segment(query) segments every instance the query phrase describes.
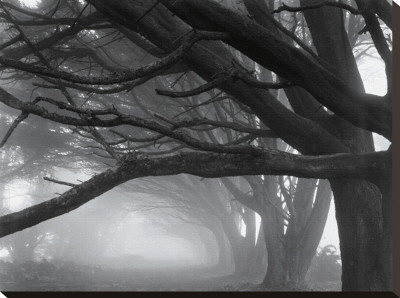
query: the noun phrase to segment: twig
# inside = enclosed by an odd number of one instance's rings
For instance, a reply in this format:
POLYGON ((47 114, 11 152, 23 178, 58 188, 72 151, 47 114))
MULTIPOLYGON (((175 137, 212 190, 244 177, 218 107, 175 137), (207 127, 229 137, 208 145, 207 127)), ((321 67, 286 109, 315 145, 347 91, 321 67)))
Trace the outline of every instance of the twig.
MULTIPOLYGON (((183 59, 185 55, 195 43, 201 40, 221 40, 229 38, 229 35, 221 32, 217 32, 197 31, 193 36, 188 38, 185 42, 169 55, 155 62, 137 69, 131 69, 115 73, 112 75, 105 77, 90 77, 78 75, 63 71, 57 71, 52 69, 25 63, 0 56, 0 63, 4 66, 26 71, 34 74, 41 75, 72 82, 80 84, 103 85, 109 85, 126 82, 152 75, 153 74, 171 67, 183 59)), ((38 57, 42 56, 39 52, 35 53, 38 57)))
POLYGON ((226 76, 221 76, 213 80, 194 89, 186 91, 179 92, 173 91, 164 90, 156 89, 155 90, 158 95, 168 96, 173 98, 182 97, 187 97, 201 94, 202 93, 206 92, 215 88, 222 84, 222 83, 226 81, 231 77, 224 75, 226 76))
POLYGON ((2 140, 0 144, 0 148, 2 148, 6 143, 8 139, 19 124, 28 117, 29 113, 23 111, 14 121, 5 135, 2 140))
POLYGON ((78 184, 75 184, 67 182, 61 181, 47 177, 43 177, 44 180, 59 184, 68 186, 73 187, 74 187, 78 184))

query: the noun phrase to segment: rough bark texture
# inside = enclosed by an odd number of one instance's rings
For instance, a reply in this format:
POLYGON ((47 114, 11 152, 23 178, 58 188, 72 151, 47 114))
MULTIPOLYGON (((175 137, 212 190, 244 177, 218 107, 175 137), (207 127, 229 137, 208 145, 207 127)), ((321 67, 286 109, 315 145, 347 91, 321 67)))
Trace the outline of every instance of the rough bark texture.
POLYGON ((283 226, 281 223, 282 219, 281 215, 277 213, 276 209, 270 207, 265 209, 261 214, 262 222, 267 251, 268 260, 267 271, 264 279, 262 283, 267 286, 273 286, 283 284, 287 281, 285 266, 285 252, 283 244, 283 226))
MULTIPOLYGON (((371 258, 376 260, 378 252, 376 248, 376 241, 380 236, 380 230, 375 227, 381 226, 379 212, 370 217, 369 209, 379 210, 380 195, 375 186, 357 182, 341 184, 333 181, 335 198, 336 208, 341 246, 347 247, 340 252, 345 255, 343 262, 343 290, 352 290, 356 289, 371 290, 387 289, 384 283, 385 278, 381 277, 383 269, 375 266, 362 267, 361 260, 351 259, 357 255, 354 251, 359 251, 358 255, 369 252, 370 254, 360 258, 371 258), (359 247, 354 246, 354 239, 366 237, 371 240, 363 243, 368 248, 364 251, 359 247), (356 280, 356 271, 361 272, 365 269, 369 269, 368 274, 363 274, 364 280, 356 280), (349 203, 355 207, 349 208, 348 201, 361 201, 357 208, 355 203, 349 203), (360 218, 358 224, 347 219, 354 218, 360 218), (371 226, 366 223, 367 219, 371 221, 371 226), (359 197, 364 195, 370 199, 359 197), (359 265, 361 269, 354 269, 359 265)), ((349 82, 362 93, 364 89, 346 33, 342 13, 338 8, 324 7, 319 9, 305 10, 304 14, 319 56, 332 65, 337 75, 349 82)), ((353 152, 364 152, 373 151, 372 134, 354 127, 345 120, 328 115, 322 111, 315 113, 318 106, 313 98, 302 88, 287 88, 286 93, 291 104, 295 111, 307 118, 314 119, 349 146, 353 152)), ((249 10, 262 25, 273 30, 272 24, 260 11, 268 9, 260 4, 256 5, 247 1, 246 6, 249 10)), ((313 5, 317 1, 303 0, 300 5, 313 5)))
MULTIPOLYGON (((381 242, 382 233, 380 193, 375 186, 361 181, 331 181, 332 190, 334 194, 343 268, 342 277, 342 290, 381 290, 386 289, 385 284, 384 268, 380 265, 381 263, 378 243, 381 242), (365 272, 358 275, 357 272, 365 272)), ((315 10, 305 11, 304 14, 311 32, 318 54, 334 67, 337 74, 348 81, 359 91, 363 93, 364 89, 349 43, 344 26, 343 16, 341 10, 331 7, 325 7, 315 10)), ((331 129, 350 147, 353 152, 367 152, 374 151, 371 133, 356 128, 342 119, 334 119, 335 127, 331 129)), ((313 0, 302 0, 300 4, 305 5, 313 4, 313 0)))
POLYGON ((378 153, 362 156, 357 156, 349 154, 329 157, 332 163, 325 168, 321 168, 320 158, 297 156, 287 157, 285 166, 285 159, 276 161, 269 155, 261 157, 213 154, 195 153, 185 153, 184 155, 152 159, 148 158, 140 159, 134 156, 130 161, 126 161, 114 169, 110 169, 75 187, 58 197, 33 206, 17 212, 0 217, 0 237, 14 233, 37 224, 41 222, 69 212, 84 204, 111 189, 129 180, 146 176, 160 176, 184 173, 211 178, 242 175, 254 175, 289 174, 308 177, 323 176, 327 178, 340 177, 345 173, 350 177, 356 177, 360 175, 374 176, 373 174, 387 168, 391 162, 391 156, 386 153, 378 153), (359 159, 358 167, 354 167, 354 160, 359 159), (370 167, 371 163, 377 165, 375 169, 370 167), (296 160, 300 161, 297 165, 293 164, 296 160), (315 165, 309 165, 314 159, 315 165))
POLYGON ((377 132, 391 139, 391 108, 381 98, 371 95, 364 95, 355 89, 353 89, 332 73, 324 70, 307 56, 297 49, 290 47, 263 27, 251 20, 223 8, 214 2, 189 0, 176 1, 172 0, 162 0, 162 3, 195 28, 207 30, 216 29, 226 32, 235 37, 227 42, 257 62, 285 78, 305 88, 319 101, 340 116, 357 126, 377 132), (308 80, 311 75, 314 80, 308 80), (355 108, 359 113, 353 112, 355 108), (372 121, 370 117, 377 119, 372 121))

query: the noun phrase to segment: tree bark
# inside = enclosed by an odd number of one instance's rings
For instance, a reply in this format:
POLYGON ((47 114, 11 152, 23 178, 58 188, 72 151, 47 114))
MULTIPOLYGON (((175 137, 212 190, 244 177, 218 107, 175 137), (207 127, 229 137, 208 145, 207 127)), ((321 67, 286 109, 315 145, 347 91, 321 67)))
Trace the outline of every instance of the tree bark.
POLYGON ((287 280, 287 276, 285 268, 284 253, 285 253, 283 243, 283 231, 280 231, 282 227, 278 222, 273 208, 268 208, 265 214, 261 215, 263 228, 267 251, 267 271, 263 281, 262 285, 267 287, 274 286, 286 283, 287 280))
POLYGON ((381 209, 380 194, 376 187, 364 181, 356 180, 332 180, 330 182, 335 197, 336 215, 338 226, 342 263, 342 289, 345 291, 379 291, 386 290, 385 285, 384 267, 381 259, 380 244, 382 240, 382 214, 381 209))
MULTIPOLYGON (((376 243, 381 243, 382 233, 381 195, 377 187, 364 181, 350 180, 330 180, 334 195, 341 250, 342 264, 342 290, 386 290, 385 281, 385 269, 382 262, 380 247, 376 243)), ((337 74, 352 84, 356 90, 363 92, 364 88, 350 46, 344 26, 344 17, 341 10, 333 7, 323 7, 315 10, 306 10, 304 14, 319 55, 332 65, 337 74)), ((330 131, 342 139, 354 153, 375 151, 371 133, 357 128, 345 120, 332 116, 330 131)), ((302 0, 300 5, 309 5, 315 2, 314 0, 302 0)))
POLYGON ((296 245, 297 249, 292 257, 288 256, 286 258, 293 261, 286 266, 289 272, 290 282, 300 285, 304 284, 306 275, 308 271, 317 248, 320 242, 325 226, 330 206, 331 198, 331 190, 328 181, 324 180, 320 180, 318 187, 314 205, 304 227, 300 232, 296 245))

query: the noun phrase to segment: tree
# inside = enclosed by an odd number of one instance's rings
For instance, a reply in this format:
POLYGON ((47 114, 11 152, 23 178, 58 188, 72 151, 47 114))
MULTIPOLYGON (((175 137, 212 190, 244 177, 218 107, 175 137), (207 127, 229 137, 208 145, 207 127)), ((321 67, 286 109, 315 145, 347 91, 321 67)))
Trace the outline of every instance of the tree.
MULTIPOLYGON (((22 112, 10 128, 10 133, 31 114, 65 125, 75 126, 80 133, 89 135, 115 163, 92 178, 78 185, 70 184, 72 188, 58 197, 18 212, 0 217, 0 235, 5 236, 75 209, 116 186, 140 177, 171 175, 185 173, 209 178, 252 175, 287 175, 305 178, 328 179, 334 195, 341 248, 343 290, 389 290, 391 286, 391 151, 374 152, 372 131, 391 140, 391 43, 382 31, 391 29, 391 5, 385 1, 326 2, 302 0, 300 6, 282 6, 273 11, 272 1, 243 1, 244 7, 234 8, 226 4, 205 0, 117 1, 91 0, 86 3, 78 1, 65 1, 60 6, 54 1, 42 1, 37 12, 1 1, 4 23, 13 26, 2 45, 3 53, 0 64, 12 71, 3 75, 3 79, 28 73, 27 80, 41 87, 58 90, 65 98, 37 96, 30 102, 13 94, 5 87, 0 88, 0 102, 22 112), (182 119, 178 111, 173 118, 144 115, 138 102, 151 101, 163 106, 163 95, 172 98, 198 95, 214 88, 220 89, 218 95, 197 105, 204 106, 215 100, 231 102, 236 111, 251 113, 256 121, 244 127, 238 120, 227 117, 228 122, 203 112, 202 118, 182 119), (385 63, 388 88, 385 97, 365 93, 344 23, 355 24, 351 14, 361 16, 365 23, 364 31, 370 35, 379 58, 385 63), (219 138, 218 143, 206 138, 198 138, 190 131, 206 125, 225 131, 242 132, 255 137, 250 144, 237 138, 232 145, 219 138), (196 74, 201 83, 189 90, 158 89, 148 92, 157 77, 167 76, 166 80, 171 86, 189 71, 196 74), (180 146, 158 158, 151 150, 131 148, 130 143, 157 142, 161 137, 180 146), (292 154, 272 149, 256 140, 270 137, 274 134, 302 154, 292 154), (293 29, 282 11, 300 12, 309 28, 300 35, 293 29), (142 66, 138 59, 144 52, 156 58, 142 66), (276 89, 284 90, 288 103, 282 104, 274 93, 276 89), (261 76, 263 68, 273 72, 272 81, 265 82, 261 76), (116 137, 111 128, 123 126, 132 137, 121 133, 116 137), (110 44, 120 49, 121 55, 110 55, 110 44), (306 43, 306 35, 312 38, 312 46, 306 43), (281 16, 276 20, 270 11, 281 16), (237 52, 242 54, 243 59, 237 59, 237 52), (35 42, 27 36, 37 36, 35 42), (251 61, 251 68, 243 61, 251 61)), ((350 41, 354 36, 349 29, 350 41)))

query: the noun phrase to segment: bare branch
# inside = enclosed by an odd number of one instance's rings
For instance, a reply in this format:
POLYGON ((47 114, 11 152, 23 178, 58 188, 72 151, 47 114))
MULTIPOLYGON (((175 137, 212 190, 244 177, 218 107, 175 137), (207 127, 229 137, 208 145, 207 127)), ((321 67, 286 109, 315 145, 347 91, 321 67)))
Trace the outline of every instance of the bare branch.
POLYGON ((381 152, 356 155, 352 154, 339 154, 324 156, 300 156, 273 150, 269 150, 258 156, 208 153, 186 153, 168 157, 154 158, 145 157, 128 159, 115 167, 95 176, 87 181, 74 187, 60 196, 17 212, 0 217, 0 238, 35 225, 41 222, 69 212, 77 208, 111 189, 125 182, 139 177, 171 175, 185 173, 208 178, 248 175, 290 175, 308 178, 348 178, 367 179, 373 182, 377 177, 377 173, 391 175, 391 152, 381 152))
POLYGON ((130 125, 148 129, 162 134, 185 144, 193 148, 202 150, 222 153, 243 154, 258 154, 263 151, 261 148, 250 146, 241 145, 237 146, 227 146, 223 144, 215 144, 206 142, 202 142, 194 138, 182 131, 174 131, 154 121, 148 120, 131 115, 126 115, 121 113, 115 109, 110 109, 97 111, 93 110, 86 110, 58 102, 52 101, 59 106, 64 106, 65 109, 87 116, 81 118, 77 118, 51 113, 44 108, 31 103, 25 103, 19 100, 1 88, 0 89, 0 101, 9 106, 59 123, 76 126, 108 127, 112 127, 120 125, 130 125), (104 115, 104 113, 117 116, 115 118, 106 120, 99 119, 96 114, 100 115, 104 115))
POLYGON ((237 131, 244 132, 264 137, 277 137, 275 133, 270 130, 255 129, 250 127, 247 127, 235 122, 220 121, 216 121, 209 119, 205 118, 199 119, 194 118, 190 120, 186 120, 178 122, 172 121, 158 114, 154 114, 155 117, 160 119, 172 125, 171 129, 175 129, 184 127, 188 128, 194 126, 207 125, 211 125, 216 127, 214 128, 219 128, 223 127, 232 129, 237 131))
POLYGON ((362 14, 362 11, 359 10, 351 6, 341 2, 331 1, 323 1, 323 2, 313 5, 298 7, 292 7, 282 3, 282 6, 271 12, 272 14, 277 13, 284 11, 294 12, 298 12, 310 9, 315 9, 320 8, 324 6, 331 6, 336 7, 347 10, 353 14, 358 15, 362 14))
POLYGON ((135 70, 127 70, 115 73, 109 76, 103 77, 91 77, 76 75, 68 72, 55 70, 21 62, 10 59, 0 56, 0 64, 7 67, 11 67, 20 70, 39 75, 46 76, 71 82, 80 84, 103 85, 108 85, 126 82, 151 75, 157 72, 171 67, 182 59, 188 50, 197 42, 201 40, 219 40, 228 38, 228 35, 224 33, 201 31, 196 31, 193 36, 188 38, 180 47, 167 56, 153 63, 137 69, 135 70))
POLYGON ((188 97, 201 94, 208 91, 218 87, 218 86, 230 78, 226 75, 222 75, 211 81, 192 90, 180 92, 176 91, 171 91, 165 90, 155 89, 156 93, 159 95, 167 96, 175 98, 178 97, 188 97))
POLYGON ((78 184, 75 184, 71 183, 58 180, 47 177, 43 177, 44 180, 52 182, 59 184, 69 186, 74 187, 78 184))
POLYGON ((0 148, 2 148, 6 143, 8 139, 19 124, 28 117, 29 113, 25 112, 22 112, 14 121, 5 135, 0 143, 0 148))

